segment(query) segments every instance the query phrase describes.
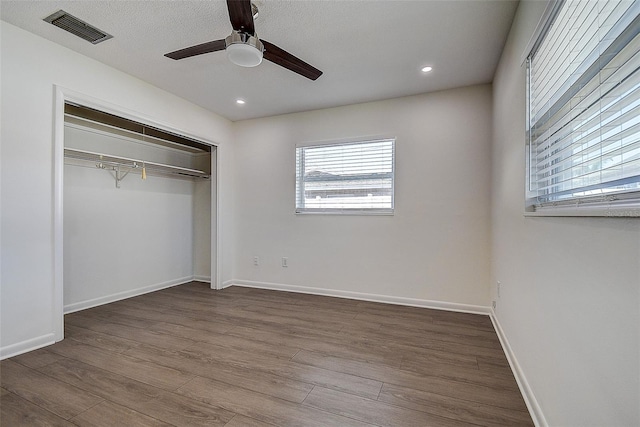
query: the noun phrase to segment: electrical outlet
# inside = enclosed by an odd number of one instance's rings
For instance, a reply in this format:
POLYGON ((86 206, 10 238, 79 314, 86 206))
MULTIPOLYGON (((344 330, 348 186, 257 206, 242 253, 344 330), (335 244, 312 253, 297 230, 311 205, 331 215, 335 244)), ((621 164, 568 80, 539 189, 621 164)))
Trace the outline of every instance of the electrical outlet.
POLYGON ((282 257, 282 267, 288 267, 288 258, 286 257, 282 257))
POLYGON ((499 281, 497 281, 497 285, 496 289, 497 297, 500 298, 501 296, 501 282, 499 281))
POLYGON ((258 266, 259 264, 259 258, 258 256, 254 256, 253 259, 253 264, 254 266, 258 266))
POLYGON ((493 310, 497 310, 496 309, 497 304, 495 300, 492 301, 492 306, 493 310))

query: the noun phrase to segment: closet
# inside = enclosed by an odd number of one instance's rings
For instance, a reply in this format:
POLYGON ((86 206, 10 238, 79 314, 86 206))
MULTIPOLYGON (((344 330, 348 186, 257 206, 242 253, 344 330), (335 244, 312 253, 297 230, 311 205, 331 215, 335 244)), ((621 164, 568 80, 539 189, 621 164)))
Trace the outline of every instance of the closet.
POLYGON ((193 280, 215 281, 215 225, 215 205, 215 147, 189 137, 103 112, 70 103, 65 105, 64 143, 63 230, 63 264, 64 309, 67 313, 193 280))

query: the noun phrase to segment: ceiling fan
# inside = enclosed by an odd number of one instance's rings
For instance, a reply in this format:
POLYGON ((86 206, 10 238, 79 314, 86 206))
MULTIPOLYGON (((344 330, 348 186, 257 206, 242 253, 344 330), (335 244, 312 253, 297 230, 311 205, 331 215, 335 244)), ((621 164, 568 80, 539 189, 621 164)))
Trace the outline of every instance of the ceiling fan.
POLYGON ((254 26, 254 15, 257 15, 257 7, 251 4, 251 0, 226 0, 230 19, 233 30, 229 36, 224 39, 212 41, 185 48, 165 54, 166 57, 177 60, 217 51, 226 50, 230 61, 244 67, 253 67, 259 65, 263 58, 310 79, 315 80, 322 75, 321 71, 275 45, 265 40, 261 40, 257 37, 254 26))

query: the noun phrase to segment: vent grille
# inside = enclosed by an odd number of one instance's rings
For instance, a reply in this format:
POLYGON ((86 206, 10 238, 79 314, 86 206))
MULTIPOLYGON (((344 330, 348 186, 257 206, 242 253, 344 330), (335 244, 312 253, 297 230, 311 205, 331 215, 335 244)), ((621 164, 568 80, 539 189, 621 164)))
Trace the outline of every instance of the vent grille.
POLYGON ((112 38, 112 36, 92 26, 62 10, 60 10, 45 18, 44 21, 48 22, 89 42, 96 44, 112 38))

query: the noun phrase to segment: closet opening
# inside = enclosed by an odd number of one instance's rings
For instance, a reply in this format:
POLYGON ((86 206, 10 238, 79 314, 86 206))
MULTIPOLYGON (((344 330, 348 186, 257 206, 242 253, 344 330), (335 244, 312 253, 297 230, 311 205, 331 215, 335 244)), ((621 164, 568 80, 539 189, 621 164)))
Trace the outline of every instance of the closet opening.
POLYGON ((58 105, 56 121, 56 152, 60 158, 55 162, 63 171, 56 171, 56 258, 55 263, 59 299, 63 299, 58 310, 60 330, 56 334, 56 342, 63 338, 64 314, 73 312, 196 280, 211 283, 211 289, 218 289, 217 246, 217 146, 160 126, 83 105, 65 98, 62 105, 58 105))

